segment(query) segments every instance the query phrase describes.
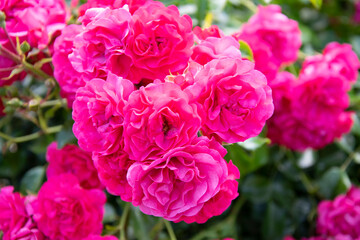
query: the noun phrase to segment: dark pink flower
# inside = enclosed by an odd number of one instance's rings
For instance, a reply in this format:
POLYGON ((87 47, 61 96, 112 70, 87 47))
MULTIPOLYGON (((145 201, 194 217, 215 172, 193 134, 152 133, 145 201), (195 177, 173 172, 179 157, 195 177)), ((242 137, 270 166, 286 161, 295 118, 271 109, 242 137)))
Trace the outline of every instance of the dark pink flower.
POLYGON ((6 18, 6 27, 9 35, 15 39, 15 37, 19 37, 21 41, 26 40, 29 42, 32 47, 43 49, 49 44, 52 38, 59 31, 66 26, 66 21, 67 15, 66 4, 64 0, 34 0, 30 1, 12 1, 0 4, 0 10, 4 11, 6 18))
POLYGON ((122 150, 118 150, 118 151, 114 153, 109 155, 101 154, 94 152, 93 157, 94 163, 99 175, 101 182, 105 185, 107 190, 110 194, 119 196, 124 201, 130 202, 132 199, 132 188, 129 184, 126 178, 127 173, 130 166, 134 161, 129 159, 128 154, 122 150))
POLYGON ((139 7, 152 0, 89 0, 79 8, 79 12, 80 16, 84 15, 87 9, 92 8, 102 8, 109 7, 113 9, 124 7, 125 4, 129 7, 129 11, 132 15, 139 7))
POLYGON ((180 146, 186 145, 195 138, 200 127, 200 118, 197 113, 195 105, 189 103, 189 97, 182 91, 178 85, 169 82, 163 83, 154 83, 133 92, 130 96, 125 111, 124 130, 125 150, 129 155, 130 159, 138 161, 142 161, 148 158, 158 157, 167 152, 171 149, 180 146))
POLYGON ((194 27, 193 31, 196 43, 199 43, 209 37, 221 38, 225 36, 225 34, 219 29, 217 25, 213 25, 208 28, 206 28, 202 29, 202 28, 198 26, 194 27))
POLYGON ((82 31, 73 39, 73 51, 69 56, 70 61, 74 69, 85 76, 89 77, 89 81, 93 78, 101 78, 105 79, 109 71, 119 76, 125 77, 128 75, 129 69, 132 63, 130 58, 124 54, 132 23, 131 15, 127 10, 123 9, 95 8, 87 10, 85 15, 80 18, 84 26, 82 31))
POLYGON ((134 89, 133 84, 128 80, 127 80, 109 73, 107 80, 105 81, 101 79, 94 79, 88 82, 85 87, 79 88, 76 95, 76 99, 73 105, 73 111, 72 115, 75 122, 73 126, 73 132, 78 139, 78 143, 81 148, 89 152, 96 151, 110 154, 118 149, 122 140, 123 124, 123 120, 124 116, 123 109, 125 106, 129 95, 134 89))
POLYGON ((98 188, 100 189, 104 187, 99 180, 97 171, 92 160, 91 153, 85 151, 79 148, 78 146, 69 144, 64 146, 61 150, 57 148, 57 143, 53 142, 48 146, 46 155, 46 159, 49 163, 46 173, 48 179, 58 176, 65 173, 71 173, 76 176, 81 186, 82 187, 87 189, 98 188))
POLYGON ((227 36, 222 38, 209 37, 207 38, 199 44, 193 47, 193 52, 191 56, 192 60, 202 65, 204 65, 214 59, 228 58, 241 59, 240 45, 232 36, 227 36))
POLYGON ((128 40, 128 44, 125 53, 132 58, 133 65, 131 69, 131 77, 128 78, 137 83, 143 79, 152 81, 156 79, 164 80, 165 76, 170 73, 174 74, 181 73, 187 66, 191 53, 191 48, 194 43, 192 29, 192 22, 190 17, 186 15, 180 16, 179 12, 176 6, 165 7, 161 2, 150 2, 137 10, 133 16, 134 25, 131 31, 131 35, 128 40))
POLYGON ((360 221, 360 188, 353 187, 344 195, 340 195, 336 197, 333 201, 327 200, 321 202, 318 207, 318 212, 317 229, 318 233, 330 236, 335 236, 340 234, 347 235, 351 237, 346 239, 359 238, 360 236, 360 231, 359 227, 360 221))
POLYGON ((336 42, 332 42, 327 45, 324 50, 322 55, 311 56, 306 58, 305 62, 303 63, 302 72, 306 74, 309 72, 315 71, 314 68, 324 67, 320 65, 326 65, 329 69, 329 71, 337 72, 347 80, 353 84, 357 79, 358 74, 358 70, 360 67, 360 62, 355 52, 353 52, 350 44, 340 44, 336 42))
POLYGON ((97 189, 88 190, 81 188, 76 177, 71 174, 64 174, 50 179, 41 187, 37 198, 33 203, 34 214, 33 218, 37 222, 39 230, 51 239, 72 240, 82 240, 88 236, 94 234, 101 234, 102 228, 102 220, 104 212, 104 205, 106 201, 106 197, 104 193, 97 189))
POLYGON ((54 66, 54 78, 58 81, 60 88, 60 93, 62 97, 67 99, 67 103, 69 108, 71 108, 74 100, 75 100, 75 95, 78 88, 85 86, 85 79, 89 78, 84 76, 74 69, 68 58, 73 51, 73 43, 74 37, 82 31, 83 27, 79 25, 69 25, 63 29, 61 35, 55 40, 54 47, 53 61, 52 62, 54 66))
POLYGON ((127 178, 130 184, 133 188, 133 204, 139 207, 142 212, 152 215, 162 217, 168 220, 177 222, 182 221, 189 223, 194 222, 203 223, 213 216, 221 214, 230 204, 233 199, 237 197, 237 180, 240 176, 238 169, 223 159, 227 151, 217 142, 214 139, 210 140, 205 137, 195 139, 190 145, 171 149, 161 157, 148 162, 137 162, 130 166, 127 178))
POLYGON ((214 136, 217 140, 232 143, 243 141, 260 133, 266 121, 273 113, 273 106, 271 94, 271 90, 267 83, 265 76, 254 68, 254 64, 247 60, 228 58, 216 59, 209 62, 204 67, 195 77, 195 83, 191 86, 184 90, 190 94, 199 95, 194 98, 199 107, 202 119, 202 131, 205 136, 214 136))
POLYGON ((301 33, 297 22, 288 18, 288 17, 281 13, 281 7, 277 5, 269 5, 267 6, 259 6, 256 14, 249 19, 248 23, 244 24, 239 32, 234 34, 234 37, 239 40, 244 40, 249 44, 253 51, 256 65, 256 69, 262 71, 267 77, 270 82, 275 76, 274 72, 283 64, 288 64, 296 61, 298 52, 301 45, 301 33), (267 64, 271 64, 268 67, 267 64))

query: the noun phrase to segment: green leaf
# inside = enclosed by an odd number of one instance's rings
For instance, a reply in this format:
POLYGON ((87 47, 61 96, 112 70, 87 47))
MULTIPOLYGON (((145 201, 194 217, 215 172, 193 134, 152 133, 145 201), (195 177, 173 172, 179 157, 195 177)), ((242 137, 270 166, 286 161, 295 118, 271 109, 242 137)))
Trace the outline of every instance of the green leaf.
POLYGON ((320 9, 322 5, 322 0, 310 0, 310 1, 313 5, 315 8, 320 9))
POLYGON ((26 193, 33 193, 33 194, 37 193, 41 186, 45 175, 45 168, 42 166, 38 166, 31 169, 27 172, 25 174, 21 181, 20 187, 20 191, 25 194, 26 193))
POLYGON ((247 198, 253 202, 257 203, 261 202, 265 202, 269 200, 271 196, 271 186, 270 181, 266 178, 262 176, 256 175, 251 175, 246 178, 242 185, 242 194, 247 198))
POLYGON ((263 239, 268 240, 278 239, 282 239, 286 233, 286 221, 287 217, 283 208, 280 207, 273 202, 270 202, 267 206, 266 215, 265 213, 264 222, 262 228, 262 233, 263 239))
POLYGON ((323 176, 321 177, 317 183, 317 185, 319 189, 319 193, 324 197, 327 199, 329 199, 333 198, 336 194, 336 190, 341 178, 342 172, 340 168, 336 167, 332 167, 332 168, 325 172, 323 176))
POLYGON ((4 80, 9 80, 16 75, 24 71, 24 68, 22 67, 17 68, 13 69, 8 77, 1 79, 4 80))
POLYGON ((346 171, 341 171, 340 175, 340 179, 337 186, 335 191, 335 195, 339 195, 345 193, 351 186, 351 182, 349 177, 346 171))
POLYGON ((241 55, 242 53, 242 57, 246 58, 251 61, 254 61, 254 57, 253 52, 251 48, 248 43, 242 40, 239 40, 241 55))
POLYGON ((105 205, 105 212, 103 220, 103 223, 108 223, 113 222, 115 221, 117 216, 116 213, 115 209, 111 204, 107 203, 105 205))

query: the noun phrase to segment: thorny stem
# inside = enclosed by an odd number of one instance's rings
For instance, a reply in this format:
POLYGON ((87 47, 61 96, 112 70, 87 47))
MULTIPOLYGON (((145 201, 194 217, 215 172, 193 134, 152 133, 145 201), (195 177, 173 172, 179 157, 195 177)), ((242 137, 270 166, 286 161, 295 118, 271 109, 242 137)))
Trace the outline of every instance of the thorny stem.
POLYGON ((130 203, 126 203, 123 213, 121 217, 119 228, 120 232, 120 240, 126 240, 126 225, 130 211, 130 207, 131 207, 130 203))
POLYGON ((170 237, 170 240, 177 240, 176 236, 170 222, 164 219, 164 222, 170 237))

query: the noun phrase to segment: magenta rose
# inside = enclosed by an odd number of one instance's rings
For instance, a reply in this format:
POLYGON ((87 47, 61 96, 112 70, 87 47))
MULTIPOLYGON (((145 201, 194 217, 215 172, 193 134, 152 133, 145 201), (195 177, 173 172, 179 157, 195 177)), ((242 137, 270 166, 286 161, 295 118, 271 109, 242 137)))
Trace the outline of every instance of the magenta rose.
POLYGON ((9 1, 5 4, 0 4, 0 10, 4 11, 6 18, 6 27, 11 37, 19 37, 21 41, 27 40, 31 46, 42 49, 48 46, 52 39, 57 33, 59 31, 66 26, 67 15, 66 4, 64 0, 35 0, 31 1, 9 1))
POLYGON ((272 101, 271 90, 267 83, 265 76, 254 68, 254 64, 247 60, 229 58, 223 59, 216 59, 209 62, 204 67, 195 77, 195 84, 184 90, 188 93, 198 94, 196 101, 202 117, 202 130, 203 134, 210 137, 214 136, 217 140, 232 143, 243 141, 260 133, 266 121, 273 113, 273 105, 272 101))
POLYGON ((348 84, 341 75, 331 71, 325 66, 325 68, 314 68, 314 70, 306 74, 302 74, 297 81, 291 74, 279 74, 279 80, 274 80, 277 84, 272 85, 274 95, 275 111, 273 116, 268 122, 268 137, 275 143, 281 144, 291 149, 301 151, 310 147, 316 149, 321 148, 334 141, 335 138, 339 138, 344 134, 350 131, 353 121, 351 112, 344 111, 349 105, 349 99, 347 93, 348 84))
POLYGON ((191 56, 192 60, 202 65, 204 65, 214 59, 229 58, 242 59, 240 49, 239 51, 240 45, 232 36, 228 36, 221 38, 209 37, 207 38, 199 44, 193 47, 193 52, 191 56))
POLYGON ((51 239, 78 240, 82 240, 92 234, 101 234, 102 228, 102 222, 104 211, 104 205, 106 201, 106 197, 104 193, 97 189, 88 190, 81 188, 76 177, 71 174, 63 174, 48 180, 41 188, 38 194, 38 198, 33 203, 34 214, 33 219, 37 222, 38 227, 45 236, 51 239))
POLYGON ((131 202, 132 198, 132 188, 129 184, 126 178, 127 173, 129 168, 135 161, 129 159, 128 154, 121 150, 119 150, 113 154, 107 155, 93 152, 93 158, 95 166, 98 172, 99 177, 101 181, 105 186, 107 190, 110 194, 119 196, 124 201, 131 202))
POLYGON ((91 78, 105 78, 110 71, 119 76, 126 77, 132 63, 130 58, 124 54, 132 23, 131 15, 127 10, 123 9, 93 8, 87 11, 80 19, 84 26, 82 31, 73 40, 73 51, 69 56, 70 61, 74 69, 82 74, 91 78))
POLYGON ((336 197, 333 201, 327 200, 321 202, 318 207, 317 233, 326 235, 333 236, 340 234, 348 235, 355 239, 355 238, 360 237, 360 231, 359 227, 360 221, 360 188, 353 187, 344 195, 340 195, 336 197))
POLYGON ((275 77, 274 70, 278 69, 283 64, 288 64, 296 61, 298 52, 301 45, 301 33, 297 22, 288 18, 288 17, 281 13, 281 7, 277 5, 270 5, 266 6, 259 6, 256 14, 249 19, 248 23, 244 24, 239 32, 234 34, 234 37, 238 40, 243 40, 247 42, 253 50, 256 66, 256 68, 265 74, 270 82, 275 77), (270 67, 266 65, 270 63, 270 67))
POLYGON ((67 99, 68 107, 71 108, 74 100, 75 100, 75 95, 78 88, 85 86, 85 79, 89 78, 84 76, 74 69, 70 62, 68 57, 73 51, 73 43, 74 37, 82 31, 82 26, 73 24, 68 26, 63 29, 61 35, 55 40, 54 47, 53 61, 52 62, 54 66, 54 78, 58 81, 60 88, 60 96, 67 99))
POLYGON ((105 81, 101 79, 94 79, 88 82, 85 87, 79 88, 76 95, 76 99, 73 105, 73 111, 72 115, 75 122, 73 126, 73 131, 78 140, 78 143, 81 148, 89 152, 96 151, 110 154, 118 149, 122 140, 123 124, 123 120, 124 116, 123 109, 131 92, 135 89, 133 85, 129 80, 127 80, 109 73, 107 80, 105 81))
POLYGON ((322 55, 318 55, 309 57, 307 57, 302 67, 302 73, 306 73, 309 72, 314 71, 314 68, 318 68, 320 64, 321 65, 325 64, 333 71, 337 72, 348 80, 349 82, 354 83, 357 79, 358 74, 358 70, 360 67, 360 62, 356 54, 352 49, 351 44, 340 44, 336 42, 332 42, 327 45, 324 50, 322 55))
POLYGON ((195 138, 200 127, 200 117, 198 116, 195 104, 189 104, 189 98, 176 84, 169 82, 162 83, 156 82, 133 92, 129 97, 128 104, 125 109, 124 132, 125 150, 129 155, 130 159, 138 161, 142 161, 148 158, 158 157, 167 152, 171 149, 180 146, 186 145, 195 138))
POLYGON ((131 57, 133 64, 131 68, 131 78, 134 83, 139 83, 142 79, 148 81, 152 81, 156 79, 164 80, 165 76, 170 73, 174 74, 181 73, 187 66, 191 53, 191 48, 194 43, 192 29, 192 22, 190 17, 186 15, 180 16, 179 12, 176 6, 165 7, 161 2, 149 2, 137 10, 133 16, 134 25, 131 31, 131 35, 128 40, 128 45, 126 49, 126 55, 131 57))
POLYGON ((28 201, 27 198, 22 197, 19 193, 13 193, 13 187, 3 187, 0 191, 0 229, 3 233, 3 240, 43 240, 44 238, 43 234, 40 232, 32 218, 32 212, 29 203, 31 196, 28 201))
POLYGON ((99 180, 97 171, 92 160, 91 153, 85 151, 79 148, 78 146, 69 144, 64 146, 62 149, 58 149, 56 141, 48 146, 46 155, 46 159, 49 163, 46 173, 48 179, 58 176, 65 173, 70 173, 74 174, 77 178, 82 188, 88 189, 97 188, 102 189, 103 187, 99 180))
POLYGON ((227 163, 223 158, 227 151, 217 142, 214 139, 210 140, 204 136, 196 139, 189 145, 184 146, 171 149, 161 157, 148 162, 137 162, 130 166, 127 178, 130 184, 133 188, 133 204, 139 207, 142 212, 167 219, 174 222, 184 221, 188 223, 195 222, 202 223, 208 220, 212 216, 221 214, 230 204, 231 200, 237 197, 237 181, 234 179, 239 178, 239 172, 236 168, 232 168, 232 163, 227 163), (230 171, 235 169, 235 173, 230 171))
POLYGON ((83 239, 84 240, 117 240, 119 239, 114 236, 104 236, 96 235, 92 235, 88 237, 83 239))
POLYGON ((80 6, 79 11, 80 16, 84 15, 87 9, 92 8, 102 8, 109 7, 113 9, 124 7, 124 5, 127 5, 129 9, 129 12, 132 14, 140 7, 146 3, 150 1, 151 0, 88 0, 86 3, 80 6))
POLYGON ((197 43, 202 43, 200 42, 210 37, 221 38, 225 36, 225 34, 219 29, 217 25, 213 25, 208 28, 206 28, 202 29, 202 28, 198 26, 194 27, 193 31, 196 44, 197 43))

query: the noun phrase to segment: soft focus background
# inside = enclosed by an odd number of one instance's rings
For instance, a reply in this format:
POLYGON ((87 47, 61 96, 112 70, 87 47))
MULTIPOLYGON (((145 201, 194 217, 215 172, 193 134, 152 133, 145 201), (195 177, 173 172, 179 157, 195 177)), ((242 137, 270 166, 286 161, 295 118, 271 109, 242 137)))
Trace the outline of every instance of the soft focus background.
MULTIPOLYGON (((240 195, 223 215, 210 219, 205 225, 177 223, 173 227, 178 239, 192 240, 225 238, 274 240, 281 239, 286 235, 292 235, 296 237, 314 235, 317 204, 324 199, 331 199, 347 190, 352 184, 360 185, 360 122, 358 118, 360 109, 360 82, 358 81, 350 92, 351 102, 350 108, 357 113, 352 131, 340 140, 319 151, 308 150, 302 153, 293 152, 281 147, 269 145, 269 140, 261 137, 254 138, 240 145, 236 144, 226 147, 231 150, 226 159, 233 160, 240 170, 241 174, 239 191, 240 195)), ((302 52, 309 56, 322 51, 326 44, 332 41, 352 44, 353 49, 360 57, 360 0, 326 0, 322 2, 318 0, 266 0, 262 1, 222 0, 162 0, 165 5, 177 5, 182 13, 192 16, 194 25, 203 26, 215 24, 227 34, 232 34, 253 14, 252 10, 256 5, 280 4, 284 14, 298 22, 302 33, 302 52)), ((71 131, 72 123, 70 110, 60 101, 38 107, 24 109, 18 108, 19 103, 15 100, 6 107, 7 115, 0 118, 0 132, 20 138, 6 139, 0 136, 0 186, 11 184, 24 194, 36 192, 45 180, 45 171, 46 167, 45 154, 47 146, 56 139, 60 146, 77 142, 71 131), (43 127, 43 132, 33 123, 36 118, 43 127), (53 134, 57 130, 51 127, 63 125, 62 131, 53 134)), ((47 92, 56 89, 50 99, 59 99, 58 86, 50 81, 45 83, 29 77, 21 82, 17 82, 10 87, 0 88, 0 95, 23 96, 30 96, 36 106, 36 100, 45 97, 47 92)), ((155 235, 163 222, 159 222, 157 218, 144 215, 134 207, 130 220, 128 233, 131 239, 155 239, 155 235)), ((104 222, 107 224, 106 231, 111 231, 111 226, 116 223, 121 215, 123 204, 118 197, 109 196, 104 222)), ((298 72, 302 62, 300 59, 290 71, 298 72)), ((159 234, 157 239, 167 239, 167 234, 159 234)))

